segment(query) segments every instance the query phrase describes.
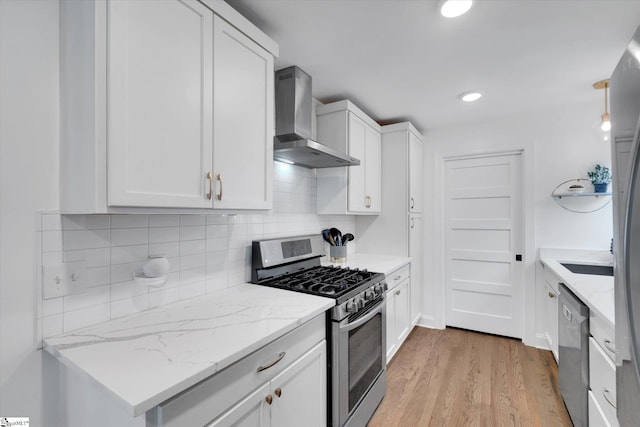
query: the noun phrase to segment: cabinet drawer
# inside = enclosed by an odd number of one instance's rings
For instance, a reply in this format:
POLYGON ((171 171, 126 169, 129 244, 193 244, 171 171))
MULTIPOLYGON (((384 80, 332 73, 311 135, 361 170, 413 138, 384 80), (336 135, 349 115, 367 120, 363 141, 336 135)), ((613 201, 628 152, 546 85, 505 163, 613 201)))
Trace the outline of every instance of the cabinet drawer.
POLYGON ((616 418, 616 377, 615 366, 613 363, 593 338, 589 338, 589 344, 590 388, 597 402, 609 425, 617 425, 616 418))
POLYGON ((198 426, 207 424, 250 393, 271 380, 316 344, 325 339, 325 315, 320 315, 296 329, 270 343, 232 365, 147 412, 147 426, 167 427, 198 426), (256 370, 261 366, 267 366, 277 360, 284 351, 285 354, 281 361, 260 372, 256 370))
POLYGON ((589 423, 589 427, 612 427, 607 420, 605 416, 597 402, 591 390, 588 390, 588 409, 589 423))
POLYGON ((602 349, 604 349, 604 353, 615 363, 615 332, 602 318, 592 311, 590 317, 590 333, 602 349))
POLYGON ((563 281, 555 275, 550 269, 549 267, 544 264, 542 264, 543 270, 543 276, 544 280, 548 283, 555 292, 557 295, 559 290, 558 283, 563 281))
POLYGON ((408 264, 398 269, 393 271, 393 272, 386 276, 386 280, 387 284, 389 290, 393 289, 401 283, 406 280, 410 277, 410 265, 408 264))

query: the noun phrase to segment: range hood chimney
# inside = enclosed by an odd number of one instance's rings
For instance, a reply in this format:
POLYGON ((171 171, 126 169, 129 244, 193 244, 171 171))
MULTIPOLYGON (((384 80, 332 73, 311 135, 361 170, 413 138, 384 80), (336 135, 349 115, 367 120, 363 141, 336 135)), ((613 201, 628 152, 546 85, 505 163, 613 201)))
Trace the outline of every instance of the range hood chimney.
POLYGON ((311 77, 295 65, 275 72, 276 135, 274 139, 274 160, 280 161, 310 168, 321 168, 359 165, 361 161, 310 139, 311 135, 312 109, 311 77))

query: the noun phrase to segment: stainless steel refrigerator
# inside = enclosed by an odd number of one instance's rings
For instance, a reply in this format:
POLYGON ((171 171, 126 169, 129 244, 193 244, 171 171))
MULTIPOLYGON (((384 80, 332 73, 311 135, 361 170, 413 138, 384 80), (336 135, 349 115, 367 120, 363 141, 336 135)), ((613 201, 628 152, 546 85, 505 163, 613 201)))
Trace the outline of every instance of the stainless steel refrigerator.
POLYGON ((640 27, 639 27, 611 77, 612 161, 614 176, 613 182, 614 202, 614 244, 615 304, 617 404, 618 419, 621 426, 640 426, 640 245, 640 146, 639 142, 640 112, 640 27))

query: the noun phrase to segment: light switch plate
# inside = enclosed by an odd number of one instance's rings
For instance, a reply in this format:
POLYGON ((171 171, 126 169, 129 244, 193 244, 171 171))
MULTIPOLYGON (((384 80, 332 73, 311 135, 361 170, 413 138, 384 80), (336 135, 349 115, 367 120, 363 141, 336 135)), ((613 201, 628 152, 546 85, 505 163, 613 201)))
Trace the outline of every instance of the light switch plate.
POLYGON ((85 261, 77 261, 47 266, 43 266, 43 298, 47 299, 69 295, 81 292, 87 289, 87 269, 85 261))

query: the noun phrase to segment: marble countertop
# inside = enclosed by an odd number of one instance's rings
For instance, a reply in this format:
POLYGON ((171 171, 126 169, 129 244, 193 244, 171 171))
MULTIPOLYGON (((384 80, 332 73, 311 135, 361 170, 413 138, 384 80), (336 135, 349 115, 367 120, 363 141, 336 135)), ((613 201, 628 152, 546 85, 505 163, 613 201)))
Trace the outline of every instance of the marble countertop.
POLYGON ((609 276, 578 274, 573 273, 561 265, 561 263, 570 263, 604 265, 612 265, 612 258, 608 251, 571 250, 549 249, 540 249, 540 260, 570 288, 590 309, 596 312, 613 330, 615 323, 615 313, 614 278, 609 276))
POLYGON ((169 398, 228 366, 332 307, 336 302, 332 299, 250 284, 245 284, 217 292, 160 307, 86 328, 61 336, 48 338, 44 341, 45 349, 71 369, 77 369, 91 377, 102 387, 116 397, 116 401, 132 416, 138 416, 169 398))
POLYGON ((331 265, 364 269, 375 272, 380 272, 388 275, 397 269, 407 264, 411 261, 411 257, 404 257, 387 255, 359 253, 347 254, 347 259, 345 263, 334 263, 330 262, 329 257, 322 257, 322 265, 331 265))

